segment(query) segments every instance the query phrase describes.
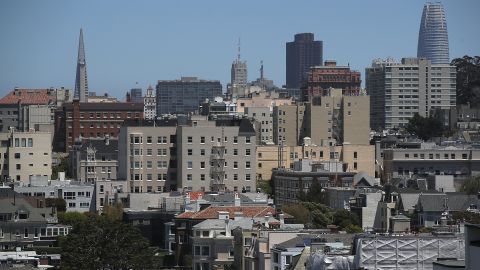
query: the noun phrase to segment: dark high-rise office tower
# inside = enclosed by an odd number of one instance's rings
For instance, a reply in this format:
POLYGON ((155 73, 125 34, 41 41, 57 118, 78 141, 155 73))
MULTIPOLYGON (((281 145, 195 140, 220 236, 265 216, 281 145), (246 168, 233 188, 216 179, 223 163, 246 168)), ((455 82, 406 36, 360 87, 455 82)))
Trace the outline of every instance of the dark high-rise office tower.
POLYGON ((431 2, 425 4, 423 11, 419 32, 417 56, 419 58, 426 58, 431 61, 432 64, 449 64, 449 48, 447 27, 444 9, 442 3, 429 3, 431 2))
POLYGON ((89 91, 88 88, 87 73, 85 55, 84 45, 83 38, 83 31, 84 30, 80 29, 79 45, 78 52, 77 65, 74 98, 75 100, 79 100, 81 102, 88 102, 89 91))
POLYGON ((142 89, 140 88, 132 88, 130 91, 130 101, 134 103, 142 103, 144 102, 142 93, 142 89))
POLYGON ((314 41, 314 33, 299 33, 301 34, 296 34, 293 42, 287 42, 286 47, 286 88, 300 88, 305 80, 310 67, 322 65, 323 61, 323 41, 314 41))

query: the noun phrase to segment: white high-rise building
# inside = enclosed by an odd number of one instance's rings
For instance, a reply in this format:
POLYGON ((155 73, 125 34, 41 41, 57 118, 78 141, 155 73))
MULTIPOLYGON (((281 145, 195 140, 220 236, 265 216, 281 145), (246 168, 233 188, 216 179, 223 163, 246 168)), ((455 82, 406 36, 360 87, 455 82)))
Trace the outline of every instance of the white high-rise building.
POLYGON ((153 87, 149 86, 147 90, 146 94, 144 98, 144 118, 148 120, 150 120, 155 119, 156 115, 156 98, 153 87))

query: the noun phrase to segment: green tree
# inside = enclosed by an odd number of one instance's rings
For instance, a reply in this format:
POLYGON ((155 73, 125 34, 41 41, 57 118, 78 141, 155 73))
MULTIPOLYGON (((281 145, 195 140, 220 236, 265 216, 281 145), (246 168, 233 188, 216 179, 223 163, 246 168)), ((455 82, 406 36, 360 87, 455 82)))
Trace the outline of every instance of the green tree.
POLYGON ((472 177, 465 181, 463 185, 462 186, 462 191, 470 195, 475 195, 479 193, 480 191, 480 177, 478 176, 476 177, 472 177))
POLYGON ((58 179, 58 176, 59 172, 65 172, 65 173, 67 177, 71 176, 69 169, 68 158, 69 157, 63 157, 65 158, 61 158, 60 163, 57 165, 56 166, 52 166, 52 173, 51 178, 54 179, 58 179))
POLYGON ((345 209, 337 209, 333 214, 333 224, 334 224, 338 226, 342 229, 344 229, 352 225, 358 226, 360 223, 359 219, 357 215, 345 209))
POLYGON ((474 107, 480 106, 480 56, 476 56, 472 57, 467 55, 463 56, 465 57, 453 59, 451 62, 452 65, 456 66, 457 72, 456 84, 457 92, 457 104, 470 104, 474 107))
POLYGON ((348 226, 344 228, 347 233, 362 233, 363 231, 361 227, 356 225, 351 224, 349 225, 348 226))
POLYGON ((57 212, 65 212, 66 210, 66 201, 62 198, 46 198, 45 201, 46 207, 50 207, 55 208, 57 212))
POLYGON ((75 225, 86 221, 88 217, 85 214, 77 212, 61 212, 57 214, 57 215, 59 222, 60 223, 66 225, 70 225, 74 226, 75 225))
POLYGON ((272 186, 273 181, 269 180, 257 180, 257 188, 261 188, 259 189, 264 193, 268 194, 270 196, 274 196, 272 186))
POLYGON ((306 224, 310 222, 310 213, 308 209, 303 205, 301 203, 299 204, 287 205, 282 207, 282 211, 291 215, 294 217, 294 222, 300 224, 306 224))
POLYGON ((116 203, 112 205, 105 205, 103 208, 103 210, 102 215, 109 219, 120 221, 123 217, 123 205, 120 203, 116 203))
POLYGON ((406 127, 406 131, 417 136, 423 140, 427 140, 433 137, 437 137, 442 136, 443 130, 444 130, 443 125, 439 120, 431 116, 427 118, 421 116, 416 112, 413 117, 409 121, 406 127))
POLYGON ((62 254, 62 269, 107 269, 111 270, 130 269, 156 269, 155 261, 155 254, 156 250, 150 247, 148 242, 137 229, 128 224, 102 216, 90 216, 86 220, 75 224, 73 229, 67 237, 61 240, 62 254))
POLYGON ((468 223, 475 224, 480 224, 480 214, 466 211, 462 211, 460 212, 453 212, 452 216, 452 220, 457 222, 464 221, 468 223))
POLYGON ((319 182, 317 181, 312 181, 312 183, 309 189, 306 193, 302 190, 297 194, 297 198, 301 201, 304 202, 308 202, 323 203, 323 189, 319 182))

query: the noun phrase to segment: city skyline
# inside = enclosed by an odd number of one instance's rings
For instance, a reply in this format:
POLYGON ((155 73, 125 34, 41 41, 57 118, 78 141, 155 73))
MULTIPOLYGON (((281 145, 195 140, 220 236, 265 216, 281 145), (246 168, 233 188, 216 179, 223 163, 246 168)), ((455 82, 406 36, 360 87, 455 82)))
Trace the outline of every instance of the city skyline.
MULTIPOLYGON (((260 61, 264 61, 265 78, 273 79, 277 86, 285 85, 285 45, 296 33, 313 32, 316 39, 324 41, 324 60, 335 59, 340 66, 350 64, 352 69, 360 71, 364 82, 364 72, 374 58, 393 57, 397 59, 416 55, 418 32, 424 1, 404 1, 400 3, 384 3, 380 1, 365 1, 361 3, 303 3, 295 5, 284 2, 280 2, 274 6, 263 3, 254 5, 250 2, 236 8, 222 2, 198 3, 192 2, 185 8, 175 4, 147 2, 133 5, 127 2, 121 2, 111 11, 111 2, 66 3, 62 1, 50 1, 45 3, 25 2, 1 2, 0 7, 0 33, 5 40, 0 46, 1 59, 0 70, 3 75, 0 81, 0 94, 4 95, 16 86, 26 88, 67 87, 73 90, 75 86, 75 71, 78 46, 78 32, 81 27, 84 31, 86 52, 89 64, 89 90, 101 94, 105 92, 123 99, 125 93, 139 82, 140 87, 145 88, 158 80, 175 79, 181 76, 196 76, 202 79, 221 80, 224 90, 229 81, 231 64, 235 57, 238 37, 242 38, 242 59, 248 61, 250 82, 259 77, 260 61), (371 13, 372 6, 376 7, 377 13, 371 13), (292 16, 300 11, 304 12, 301 16, 292 16), (265 13, 272 13, 271 21, 265 13), (331 21, 339 21, 332 27, 331 21)), ((478 30, 467 26, 480 24, 480 19, 474 15, 480 3, 473 1, 441 1, 445 8, 449 30, 451 59, 468 54, 477 55, 476 46, 479 42, 478 30)))

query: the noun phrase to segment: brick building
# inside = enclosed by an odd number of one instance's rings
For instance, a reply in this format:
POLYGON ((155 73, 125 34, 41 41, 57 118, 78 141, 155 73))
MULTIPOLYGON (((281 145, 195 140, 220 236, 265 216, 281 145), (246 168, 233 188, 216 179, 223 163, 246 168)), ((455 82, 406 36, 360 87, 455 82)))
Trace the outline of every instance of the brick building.
POLYGON ((328 95, 328 88, 338 88, 343 90, 343 95, 351 96, 352 95, 359 95, 361 82, 360 76, 360 72, 351 70, 349 66, 337 66, 335 61, 325 61, 325 66, 314 66, 310 68, 307 78, 307 84, 306 88, 302 89, 302 99, 305 101, 310 101, 312 96, 323 96, 328 95))
POLYGON ((63 109, 56 114, 54 148, 58 151, 67 151, 71 149, 77 139, 103 138, 106 137, 114 138, 118 137, 121 125, 127 119, 143 119, 143 103, 83 103, 75 101, 71 103, 64 104, 63 109))

